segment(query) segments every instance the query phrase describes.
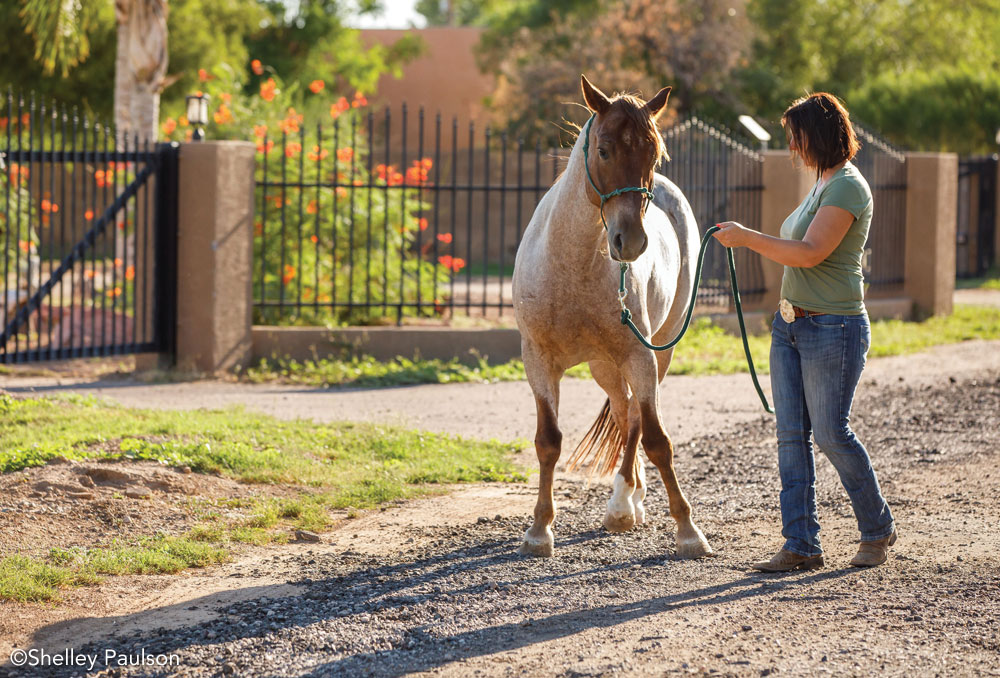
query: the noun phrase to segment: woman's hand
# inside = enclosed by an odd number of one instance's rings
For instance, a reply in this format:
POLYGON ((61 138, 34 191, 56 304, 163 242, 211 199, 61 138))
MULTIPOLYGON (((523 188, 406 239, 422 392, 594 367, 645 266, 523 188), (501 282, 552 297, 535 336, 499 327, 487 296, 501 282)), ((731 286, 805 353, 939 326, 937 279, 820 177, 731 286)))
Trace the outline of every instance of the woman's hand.
POLYGON ((748 241, 748 229, 736 222, 732 221, 728 221, 717 224, 720 230, 714 233, 713 237, 726 247, 730 248, 746 246, 748 241))

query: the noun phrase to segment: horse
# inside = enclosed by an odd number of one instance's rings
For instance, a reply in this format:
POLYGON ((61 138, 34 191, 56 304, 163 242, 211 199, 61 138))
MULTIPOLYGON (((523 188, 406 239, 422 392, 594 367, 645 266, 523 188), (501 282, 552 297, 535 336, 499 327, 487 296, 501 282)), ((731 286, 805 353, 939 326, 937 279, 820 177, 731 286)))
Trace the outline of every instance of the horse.
POLYGON ((552 491, 554 468, 561 454, 562 434, 558 426, 559 382, 567 369, 584 361, 608 397, 599 415, 569 460, 568 469, 587 464, 604 475, 612 472, 620 455, 622 460, 602 524, 610 532, 624 532, 645 521, 645 466, 636 452, 640 440, 649 459, 659 470, 668 494, 670 512, 677 525, 676 554, 689 559, 712 554, 711 547, 691 517, 691 508, 680 488, 673 467, 673 447, 660 417, 659 385, 669 368, 673 349, 656 353, 643 347, 618 318, 625 305, 639 329, 656 344, 671 339, 683 324, 686 307, 692 301, 699 234, 693 211, 678 187, 654 170, 668 156, 656 122, 665 109, 671 88, 666 86, 647 102, 626 93, 608 97, 581 75, 582 96, 593 118, 576 140, 564 171, 541 199, 526 229, 515 259, 513 297, 525 371, 536 402, 537 426, 534 440, 539 466, 539 487, 533 522, 525 533, 518 553, 545 557, 553 555, 555 510, 552 491), (631 270, 621 305, 616 291, 622 262, 628 262, 631 270), (599 190, 606 194, 620 188, 630 188, 603 201, 599 190))

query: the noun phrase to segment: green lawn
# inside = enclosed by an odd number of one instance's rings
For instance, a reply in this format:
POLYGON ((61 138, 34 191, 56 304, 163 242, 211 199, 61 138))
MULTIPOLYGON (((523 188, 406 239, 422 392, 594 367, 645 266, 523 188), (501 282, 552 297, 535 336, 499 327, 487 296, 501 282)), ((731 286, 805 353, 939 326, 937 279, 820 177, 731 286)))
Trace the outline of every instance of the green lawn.
POLYGON ((0 600, 36 601, 54 599, 62 587, 92 583, 105 574, 169 573, 226 560, 234 543, 263 544, 286 539, 293 528, 319 530, 329 525, 331 509, 360 509, 430 492, 444 483, 525 480, 527 476, 510 461, 517 446, 369 424, 319 424, 309 421, 283 421, 241 409, 177 412, 129 409, 89 397, 63 396, 19 400, 0 394, 0 473, 41 465, 58 456, 76 460, 91 459, 151 460, 201 473, 217 474, 247 483, 293 485, 297 490, 293 496, 206 501, 192 511, 197 524, 187 534, 146 536, 127 543, 105 544, 86 549, 54 549, 44 558, 12 556, 0 560, 0 600), (238 518, 222 518, 235 512, 238 518))
MULTIPOLYGON (((520 359, 492 367, 484 359, 470 367, 457 361, 395 359, 386 363, 367 357, 360 358, 302 361, 274 359, 264 361, 245 372, 244 379, 255 383, 276 381, 317 386, 354 386, 375 387, 425 383, 478 382, 483 383, 524 379, 524 369, 520 359)), ((932 318, 922 322, 882 321, 873 322, 871 356, 899 355, 921 350, 936 345, 975 339, 1000 339, 1000 308, 958 305, 952 316, 932 318)), ((695 319, 674 354, 669 374, 708 375, 748 372, 740 337, 728 334, 705 318, 695 319)), ((768 335, 749 336, 749 344, 758 373, 768 373, 770 340, 768 335)), ((588 379, 591 373, 585 364, 568 371, 567 376, 588 379)))

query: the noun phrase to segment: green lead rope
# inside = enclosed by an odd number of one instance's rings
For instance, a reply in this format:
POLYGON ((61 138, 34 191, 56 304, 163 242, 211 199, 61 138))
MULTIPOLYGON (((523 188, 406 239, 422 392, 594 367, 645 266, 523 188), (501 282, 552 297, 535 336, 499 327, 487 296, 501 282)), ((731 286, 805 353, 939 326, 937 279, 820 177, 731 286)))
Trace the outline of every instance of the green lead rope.
MULTIPOLYGON (((693 293, 686 314, 683 326, 675 338, 665 344, 658 346, 647 341, 632 320, 631 313, 624 303, 627 293, 625 286, 625 277, 630 265, 624 262, 620 264, 620 282, 618 295, 621 308, 621 323, 629 327, 642 344, 647 348, 656 351, 668 350, 678 344, 688 329, 695 305, 700 284, 705 253, 713 234, 721 229, 717 226, 712 226, 705 234, 702 240, 697 262, 693 293)), ((774 414, 760 385, 749 348, 738 285, 733 250, 726 247, 733 296, 740 328, 744 351, 754 386, 766 412, 774 414)))
MULTIPOLYGON (((648 342, 632 321, 630 312, 624 303, 627 292, 625 288, 625 277, 629 267, 628 263, 621 263, 620 285, 618 294, 621 307, 621 323, 628 326, 643 345, 651 350, 660 351, 670 349, 680 341, 689 327, 700 284, 704 257, 711 236, 720 229, 717 225, 708 229, 702 241, 697 263, 693 295, 687 311, 683 327, 673 340, 661 346, 657 346, 648 342)), ((734 256, 731 248, 727 248, 728 261, 733 294, 739 322, 744 350, 752 379, 765 410, 769 413, 774 413, 765 396, 760 385, 749 348, 736 275, 734 256)), ((588 181, 600 198, 600 214, 603 226, 607 231, 607 224, 604 214, 604 205, 610 198, 630 192, 639 192, 649 201, 653 200, 653 193, 648 187, 625 187, 603 194, 592 179, 589 167, 589 134, 595 115, 592 115, 585 128, 583 150, 585 168, 588 181)))

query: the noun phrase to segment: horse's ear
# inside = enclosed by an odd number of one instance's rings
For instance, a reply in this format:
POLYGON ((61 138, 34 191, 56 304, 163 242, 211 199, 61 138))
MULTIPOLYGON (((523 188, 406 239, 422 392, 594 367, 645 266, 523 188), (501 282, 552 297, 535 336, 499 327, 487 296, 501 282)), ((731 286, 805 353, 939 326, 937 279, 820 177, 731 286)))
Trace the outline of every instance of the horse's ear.
POLYGON ((591 84, 585 75, 581 75, 581 83, 584 99, 589 109, 594 112, 600 114, 604 113, 610 108, 611 103, 604 93, 591 84))
POLYGON ((666 108, 667 101, 672 88, 668 86, 659 91, 654 97, 647 102, 645 107, 650 115, 655 121, 659 117, 666 108))

